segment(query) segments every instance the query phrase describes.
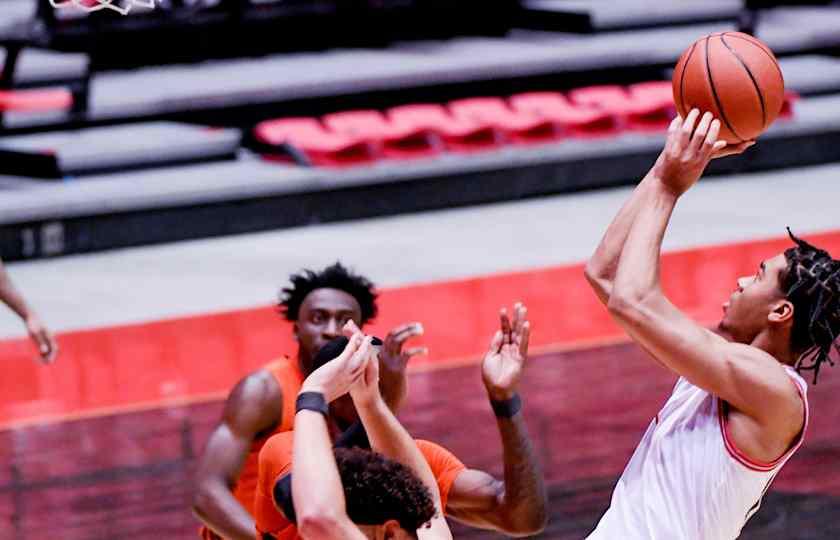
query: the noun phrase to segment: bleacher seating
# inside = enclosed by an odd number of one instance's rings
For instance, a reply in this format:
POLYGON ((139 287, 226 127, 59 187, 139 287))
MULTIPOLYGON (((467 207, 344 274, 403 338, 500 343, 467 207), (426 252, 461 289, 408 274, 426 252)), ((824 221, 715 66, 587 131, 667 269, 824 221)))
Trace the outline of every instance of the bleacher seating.
MULTIPOLYGON (((308 165, 343 167, 368 164, 376 160, 424 158, 437 155, 442 151, 459 153, 498 149, 502 145, 559 144, 566 138, 603 138, 617 136, 626 131, 663 132, 676 114, 670 81, 650 81, 625 87, 617 85, 592 86, 568 91, 566 95, 559 92, 526 93, 508 97, 480 97, 455 100, 445 104, 406 104, 382 112, 374 110, 358 110, 332 113, 320 118, 282 118, 263 121, 254 128, 255 150, 271 159, 308 165)), ((786 96, 782 118, 791 116, 796 93, 789 92, 786 96)))
MULTIPOLYGON (((634 183, 654 159, 673 109, 669 77, 678 55, 701 34, 737 29, 740 0, 658 4, 636 0, 600 3, 571 0, 478 1, 414 0, 339 2, 332 0, 230 0, 171 3, 125 15, 46 10, 48 0, 38 0, 42 24, 32 24, 31 0, 8 0, 16 22, 0 21, 0 58, 4 67, 0 83, 0 183, 0 252, 10 259, 69 253, 496 201, 634 183), (56 227, 63 229, 62 249, 20 251, 21 235, 55 234, 56 227), (474 17, 493 9, 496 17, 474 17), (538 21, 532 15, 552 13, 538 21)), ((711 174, 840 161, 840 10, 836 7, 783 7, 761 11, 755 32, 777 52, 789 92, 782 117, 747 155, 714 163, 711 174)))

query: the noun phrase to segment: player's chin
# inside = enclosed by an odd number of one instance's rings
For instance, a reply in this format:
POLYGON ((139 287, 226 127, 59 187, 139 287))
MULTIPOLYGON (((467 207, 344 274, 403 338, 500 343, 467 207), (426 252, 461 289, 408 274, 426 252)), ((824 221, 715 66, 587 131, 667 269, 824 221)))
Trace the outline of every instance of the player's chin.
POLYGON ((717 326, 717 332, 722 335, 728 339, 732 340, 732 334, 730 330, 730 327, 725 317, 720 320, 717 326))

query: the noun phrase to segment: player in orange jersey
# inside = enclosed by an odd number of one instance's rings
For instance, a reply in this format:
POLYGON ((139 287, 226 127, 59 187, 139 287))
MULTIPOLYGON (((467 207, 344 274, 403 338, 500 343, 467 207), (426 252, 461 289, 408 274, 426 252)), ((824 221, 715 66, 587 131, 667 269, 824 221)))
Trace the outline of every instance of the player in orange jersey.
MULTIPOLYGON (((337 263, 317 272, 309 270, 290 276, 291 286, 282 290, 280 308, 286 318, 294 324, 293 333, 299 345, 296 358, 284 357, 245 377, 234 386, 225 404, 222 421, 210 436, 198 466, 193 502, 193 513, 205 524, 200 533, 205 539, 226 538, 233 540, 252 538, 254 529, 253 502, 257 476, 257 458, 260 449, 270 435, 292 429, 294 418, 294 401, 306 374, 313 370, 313 362, 319 350, 331 340, 342 335, 342 329, 348 320, 362 327, 377 315, 376 296, 372 282, 337 263)), ((407 339, 422 334, 422 326, 415 323, 397 327, 386 338, 381 357, 381 381, 386 402, 396 410, 405 392, 405 366, 409 358, 423 352, 422 348, 402 349, 407 339)), ((352 407, 335 405, 333 418, 335 430, 344 429, 352 423, 352 407)))
MULTIPOLYGON (((457 458, 444 448, 428 441, 416 440, 416 446, 430 467, 440 500, 440 508, 449 516, 477 527, 502 531, 512 535, 534 534, 545 526, 546 500, 542 477, 530 451, 530 444, 523 426, 519 399, 516 391, 527 353, 530 328, 524 306, 516 305, 512 324, 504 311, 501 318, 501 328, 494 337, 482 366, 482 375, 490 396, 506 446, 506 482, 502 484, 483 472, 467 469, 457 458)), ((259 476, 255 506, 258 538, 288 540, 299 539, 299 533, 294 524, 296 503, 291 500, 292 483, 289 473, 292 468, 293 431, 272 436, 259 453, 259 476)), ((339 470, 358 468, 360 455, 336 451, 339 470)), ((370 513, 362 502, 354 501, 352 511, 348 510, 351 519, 357 523, 370 513)), ((338 338, 322 349, 331 351, 330 359, 339 356, 347 343, 347 338, 338 338)), ((345 443, 345 438, 340 438, 337 447, 345 443)), ((371 435, 371 446, 377 447, 371 435)))

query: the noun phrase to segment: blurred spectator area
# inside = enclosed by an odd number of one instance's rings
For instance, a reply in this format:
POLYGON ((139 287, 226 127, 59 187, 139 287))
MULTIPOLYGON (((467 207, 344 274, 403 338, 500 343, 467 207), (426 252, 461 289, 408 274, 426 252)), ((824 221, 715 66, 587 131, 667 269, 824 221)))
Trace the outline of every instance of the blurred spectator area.
POLYGON ((0 29, 0 191, 0 251, 11 259, 71 253, 520 198, 631 183, 647 168, 661 144, 662 131, 673 113, 668 82, 677 57, 692 41, 710 32, 739 30, 747 23, 779 56, 788 92, 784 114, 749 154, 716 164, 712 172, 760 170, 840 161, 840 6, 833 3, 745 2, 734 0, 682 2, 543 0, 500 1, 373 0, 165 0, 152 9, 135 7, 125 16, 105 9, 88 14, 74 7, 54 9, 48 0, 2 0, 0 29), (46 226, 50 241, 39 241, 46 226))

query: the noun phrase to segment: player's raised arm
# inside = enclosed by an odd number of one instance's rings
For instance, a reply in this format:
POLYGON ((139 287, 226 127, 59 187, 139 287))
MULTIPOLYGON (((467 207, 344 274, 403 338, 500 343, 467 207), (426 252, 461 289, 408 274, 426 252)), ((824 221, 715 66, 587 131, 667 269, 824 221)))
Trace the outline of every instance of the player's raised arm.
POLYGON ((365 369, 370 348, 370 340, 357 333, 351 337, 345 350, 339 357, 315 371, 304 382, 298 398, 293 448, 292 488, 298 531, 305 540, 364 540, 365 536, 349 518, 346 511, 346 501, 326 422, 327 403, 344 394, 365 369))
MULTIPOLYGON (((611 294, 620 256, 631 227, 641 206, 648 195, 655 180, 649 172, 638 185, 631 196, 625 203, 608 227, 598 246, 585 267, 585 276, 602 303, 606 305, 611 294)), ((675 118, 674 123, 678 122, 680 118, 675 118)))
POLYGON ((368 435, 372 449, 395 461, 402 463, 411 469, 428 489, 432 497, 436 513, 430 522, 428 528, 422 527, 417 531, 418 537, 422 539, 449 540, 452 536, 444 516, 437 482, 428 463, 412 437, 399 422, 383 399, 379 389, 379 362, 375 358, 368 363, 364 374, 351 389, 351 395, 368 435))
MULTIPOLYGON (((777 416, 780 408, 799 406, 794 389, 779 363, 768 354, 751 347, 730 343, 692 321, 670 303, 661 289, 659 270, 661 246, 665 231, 678 198, 694 184, 715 154, 725 152, 725 143, 717 140, 720 123, 707 113, 701 119, 697 110, 693 110, 684 121, 672 123, 664 151, 652 171, 655 180, 643 198, 624 245, 608 305, 611 313, 632 337, 664 364, 696 385, 717 395, 754 418, 769 421, 777 416)), ((747 148, 745 143, 734 151, 747 148)))
POLYGON ((450 490, 446 510, 451 517, 473 526, 500 531, 510 536, 532 536, 543 531, 547 523, 547 498, 542 471, 526 427, 519 390, 519 384, 527 359, 530 327, 525 306, 518 302, 514 307, 512 322, 504 309, 500 315, 500 329, 493 337, 482 364, 482 378, 494 413, 502 444, 504 475, 502 481, 483 471, 468 469, 459 474, 450 490))

